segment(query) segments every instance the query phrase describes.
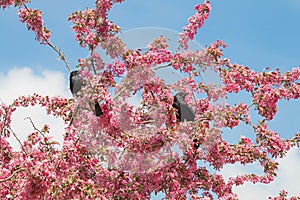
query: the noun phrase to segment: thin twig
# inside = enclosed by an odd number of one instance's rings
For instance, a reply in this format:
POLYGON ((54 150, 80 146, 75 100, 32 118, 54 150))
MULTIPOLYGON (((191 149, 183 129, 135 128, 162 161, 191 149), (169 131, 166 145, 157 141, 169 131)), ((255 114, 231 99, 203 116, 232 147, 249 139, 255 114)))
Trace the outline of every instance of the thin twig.
POLYGON ((37 129, 32 120, 30 117, 27 117, 23 120, 29 119, 34 129, 35 130, 39 132, 44 138, 44 142, 46 142, 41 144, 45 145, 46 148, 49 153, 48 155, 51 161, 54 162, 54 160, 52 156, 50 154, 50 150, 53 150, 54 149, 52 145, 54 143, 51 143, 47 140, 45 139, 46 137, 44 133, 38 129, 37 129))
POLYGON ((205 78, 203 77, 201 72, 199 70, 199 75, 202 79, 205 84, 207 84, 207 82, 205 78))
POLYGON ((170 62, 169 64, 160 66, 153 68, 153 70, 158 70, 156 69, 164 68, 168 67, 172 65, 170 62))
POLYGON ((58 49, 57 48, 57 47, 48 40, 46 40, 47 44, 59 55, 61 60, 63 60, 66 66, 70 73, 71 71, 71 69, 67 60, 66 59, 65 55, 61 53, 62 52, 58 49))
POLYGON ((15 132, 10 128, 9 127, 10 130, 13 134, 15 138, 18 142, 20 145, 22 149, 25 153, 26 154, 27 154, 26 150, 25 150, 23 145, 22 144, 20 140, 17 136, 15 132))
POLYGON ((32 120, 30 117, 26 117, 25 119, 24 117, 24 120, 29 119, 29 122, 30 120, 32 127, 33 125, 34 130, 38 131, 43 137, 45 137, 44 133, 43 133, 38 129, 37 129, 32 120))
POLYGON ((2 179, 0 179, 0 183, 3 182, 7 181, 14 177, 17 173, 20 173, 18 172, 25 170, 22 168, 20 168, 18 169, 11 174, 11 175, 6 178, 2 179))
POLYGON ((203 121, 207 120, 207 121, 211 119, 204 117, 202 118, 198 119, 200 120, 194 121, 186 121, 186 123, 191 124, 196 124, 203 121))
MULTIPOLYGON (((56 52, 57 52, 60 57, 61 60, 63 60, 66 66, 69 71, 70 73, 71 71, 71 69, 66 59, 65 55, 62 54, 60 50, 58 50, 56 46, 49 41, 48 39, 44 38, 43 38, 50 47, 56 52)), ((26 4, 23 4, 24 8, 28 11, 30 11, 28 7, 27 8, 26 4)))
POLYGON ((139 123, 141 124, 146 124, 156 122, 155 120, 146 120, 148 121, 143 121, 139 123))
POLYGON ((29 11, 28 6, 27 8, 26 4, 23 4, 25 9, 28 11, 29 11))
MULTIPOLYGON (((127 87, 125 85, 121 90, 114 98, 115 101, 124 91, 127 87)), ((128 84, 132 84, 134 81, 135 80, 131 80, 128 84)))
POLYGON ((79 106, 78 105, 75 109, 75 110, 72 116, 68 126, 69 128, 72 124, 75 116, 79 110, 79 106))
POLYGON ((95 65, 93 55, 94 49, 92 46, 91 53, 91 58, 92 66, 94 74, 97 74, 95 67, 95 65))

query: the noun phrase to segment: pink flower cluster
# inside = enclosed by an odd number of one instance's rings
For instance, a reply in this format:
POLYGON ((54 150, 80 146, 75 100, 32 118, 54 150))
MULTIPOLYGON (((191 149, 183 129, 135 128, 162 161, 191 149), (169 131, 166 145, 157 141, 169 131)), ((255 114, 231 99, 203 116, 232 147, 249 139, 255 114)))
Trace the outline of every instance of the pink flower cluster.
POLYGON ((105 40, 101 42, 101 47, 106 50, 106 53, 113 59, 120 57, 124 54, 126 50, 125 45, 120 38, 114 36, 110 36, 105 39, 105 40))
POLYGON ((25 8, 21 9, 18 12, 20 19, 21 22, 24 23, 26 22, 28 30, 32 30, 35 34, 36 35, 36 39, 42 44, 47 44, 51 35, 51 32, 45 28, 44 23, 42 19, 42 13, 40 10, 36 10, 25 8))
POLYGON ((167 49, 168 47, 167 40, 169 39, 165 38, 167 37, 161 36, 160 37, 153 40, 148 46, 148 47, 150 50, 153 49, 167 49))
POLYGON ((267 120, 271 120, 277 112, 277 108, 276 103, 281 99, 298 99, 300 96, 300 84, 294 81, 300 78, 300 68, 294 68, 291 72, 287 72, 281 75, 279 70, 269 72, 265 72, 257 73, 247 67, 242 66, 235 64, 231 64, 226 62, 228 69, 224 68, 220 70, 220 73, 223 83, 225 83, 225 90, 230 93, 233 92, 237 93, 241 90, 245 90, 252 93, 253 101, 257 107, 258 113, 267 119, 267 120))
POLYGON ((15 1, 16 0, 1 0, 0 3, 1 8, 4 9, 7 7, 11 6, 15 1))
POLYGON ((269 197, 269 200, 299 200, 300 198, 300 197, 292 197, 288 198, 287 195, 288 197, 288 192, 284 190, 282 190, 281 192, 280 190, 279 196, 275 197, 269 197))
POLYGON ((274 133, 273 131, 268 129, 267 124, 264 123, 266 122, 262 122, 257 126, 253 126, 255 127, 255 131, 257 134, 257 141, 260 145, 261 147, 266 148, 267 152, 273 156, 271 157, 277 158, 278 156, 282 158, 294 144, 288 140, 284 140, 281 138, 280 138, 279 134, 274 133))
POLYGON ((180 38, 179 42, 182 48, 186 49, 188 48, 188 42, 189 40, 193 40, 195 35, 197 34, 197 29, 201 28, 204 24, 204 22, 208 17, 211 9, 211 5, 209 1, 206 1, 205 3, 195 6, 195 10, 197 11, 193 16, 188 19, 188 23, 189 22, 183 29, 184 33, 180 34, 180 38))
POLYGON ((14 4, 15 8, 17 6, 21 6, 28 2, 30 2, 30 0, 0 0, 0 8, 4 9, 14 4))
POLYGON ((11 132, 10 130, 11 116, 12 114, 15 110, 15 108, 7 106, 8 105, 0 105, 0 136, 3 135, 5 137, 9 137, 11 132))
MULTIPOLYGON (((80 46, 84 47, 89 44, 89 49, 94 49, 98 46, 99 42, 103 42, 105 44, 106 40, 107 40, 120 30, 120 28, 106 18, 107 12, 112 8, 112 4, 110 0, 96 0, 96 9, 88 9, 88 8, 84 11, 75 11, 69 16, 68 20, 76 24, 71 28, 76 32, 75 39, 79 42, 80 46)), ((122 1, 117 1, 120 2, 122 1)), ((116 40, 115 43, 116 45, 116 40)))

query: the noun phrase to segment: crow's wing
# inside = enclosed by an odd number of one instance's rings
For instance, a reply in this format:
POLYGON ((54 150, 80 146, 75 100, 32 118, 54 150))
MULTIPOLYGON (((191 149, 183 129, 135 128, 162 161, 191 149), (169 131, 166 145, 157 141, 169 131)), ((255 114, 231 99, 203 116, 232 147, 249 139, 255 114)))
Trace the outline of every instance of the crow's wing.
POLYGON ((182 122, 186 120, 187 121, 194 121, 195 115, 194 111, 192 110, 188 104, 184 101, 184 97, 185 97, 187 93, 179 93, 174 96, 174 100, 172 106, 177 109, 176 118, 177 116, 177 121, 178 121, 182 122))
POLYGON ((194 112, 187 103, 183 102, 185 103, 180 103, 179 110, 180 116, 180 120, 181 122, 186 121, 194 121, 195 117, 195 113, 194 112))
POLYGON ((98 117, 104 114, 103 113, 103 112, 98 102, 96 100, 95 105, 95 115, 98 117))

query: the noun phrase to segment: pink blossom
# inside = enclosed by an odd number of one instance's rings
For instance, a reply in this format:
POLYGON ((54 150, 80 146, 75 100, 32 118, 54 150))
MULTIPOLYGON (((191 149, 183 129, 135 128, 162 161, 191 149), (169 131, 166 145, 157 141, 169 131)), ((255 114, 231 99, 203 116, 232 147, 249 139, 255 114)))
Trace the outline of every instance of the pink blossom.
POLYGON ((182 48, 187 49, 188 45, 188 41, 194 39, 195 34, 197 34, 197 29, 202 27, 204 25, 204 21, 208 18, 211 8, 210 2, 208 1, 206 1, 206 2, 202 4, 196 5, 194 9, 197 11, 193 16, 188 19, 188 23, 189 22, 183 29, 183 33, 180 34, 180 38, 179 42, 182 48))
POLYGON ((35 34, 36 35, 36 39, 42 44, 47 44, 48 41, 51 35, 51 32, 45 28, 44 23, 42 19, 42 13, 40 10, 36 10, 24 8, 18 11, 19 16, 22 23, 26 22, 28 30, 32 30, 35 34))

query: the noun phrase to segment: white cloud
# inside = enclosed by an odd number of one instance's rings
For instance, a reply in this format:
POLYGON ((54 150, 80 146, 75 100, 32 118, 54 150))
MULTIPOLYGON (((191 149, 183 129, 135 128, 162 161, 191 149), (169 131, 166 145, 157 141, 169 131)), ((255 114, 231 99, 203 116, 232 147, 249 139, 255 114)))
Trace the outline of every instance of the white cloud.
MULTIPOLYGON (((9 70, 7 74, 0 74, 0 100, 6 104, 9 104, 13 102, 13 100, 20 96, 32 94, 37 93, 43 96, 47 95, 52 96, 62 96, 71 97, 68 87, 67 82, 64 77, 63 73, 59 72, 44 70, 39 74, 34 74, 32 69, 28 68, 14 68, 9 70)), ((34 130, 29 120, 25 120, 26 117, 30 117, 34 123, 37 128, 42 128, 44 124, 48 124, 50 127, 50 133, 56 141, 62 142, 63 140, 64 126, 62 120, 58 118, 51 116, 47 115, 45 109, 38 106, 34 107, 21 108, 17 109, 12 116, 12 128, 17 135, 20 140, 24 141, 28 134, 34 131, 34 130)), ((16 139, 12 135, 9 141, 15 150, 20 149, 20 147, 16 139)))
MULTIPOLYGON (((234 192, 238 194, 240 200, 263 200, 268 199, 269 195, 273 197, 278 195, 280 191, 284 189, 288 192, 290 196, 295 196, 300 195, 300 186, 299 182, 300 178, 299 168, 300 164, 299 148, 295 147, 289 152, 285 158, 280 159, 276 160, 279 162, 279 169, 277 175, 278 175, 273 182, 267 185, 263 184, 259 184, 247 183, 241 186, 234 188, 234 192)), ((258 173, 262 172, 258 165, 251 164, 250 167, 245 167, 241 165, 229 165, 225 166, 221 173, 227 178, 230 176, 236 176, 237 174, 254 173, 252 172, 258 173)))
POLYGON ((35 93, 38 93, 42 95, 57 96, 55 95, 67 96, 71 97, 66 84, 66 80, 64 79, 64 75, 60 72, 56 72, 45 70, 41 71, 41 75, 35 74, 32 69, 28 68, 14 68, 9 70, 7 74, 0 74, 0 97, 3 102, 10 103, 16 98, 21 95, 27 95, 35 93))

